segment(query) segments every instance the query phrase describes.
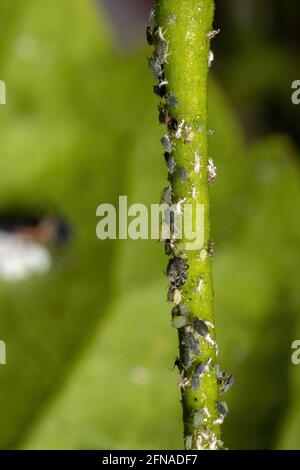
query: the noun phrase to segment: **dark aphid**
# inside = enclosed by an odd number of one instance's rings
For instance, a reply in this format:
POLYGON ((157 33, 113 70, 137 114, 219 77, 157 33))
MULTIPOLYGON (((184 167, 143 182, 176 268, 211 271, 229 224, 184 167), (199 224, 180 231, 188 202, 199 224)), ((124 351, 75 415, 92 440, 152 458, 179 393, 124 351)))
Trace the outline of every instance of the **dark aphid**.
POLYGON ((153 56, 149 58, 149 65, 152 72, 155 78, 159 80, 163 77, 163 70, 161 65, 157 58, 153 56))
POLYGON ((165 241, 165 254, 169 256, 173 254, 174 250, 174 243, 169 239, 165 241))
POLYGON ((179 371, 179 373, 182 369, 181 361, 179 357, 176 357, 174 362, 173 369, 173 371, 175 367, 177 367, 179 371))
POLYGON ((159 41, 156 49, 156 53, 159 61, 161 65, 165 63, 167 59, 168 55, 168 43, 166 40, 160 39, 160 41, 159 41))
POLYGON ((159 116, 159 120, 160 124, 165 124, 168 117, 168 113, 166 107, 166 106, 161 103, 158 106, 159 116))
POLYGON ((170 131, 176 131, 178 127, 178 123, 177 119, 167 116, 166 121, 167 122, 165 122, 167 126, 170 131))
POLYGON ((168 102, 171 107, 176 108, 178 107, 178 102, 177 100, 172 93, 167 93, 166 98, 168 102))
POLYGON ((178 171, 179 174, 182 180, 182 181, 186 182, 188 179, 187 172, 185 168, 179 168, 178 171))
POLYGON ((183 351, 182 356, 181 364, 184 369, 188 369, 191 365, 193 361, 192 362, 192 358, 188 351, 183 351))
POLYGON ((234 375, 221 371, 219 366, 217 364, 216 369, 217 377, 219 388, 219 394, 221 395, 225 393, 234 385, 235 379, 234 375))
POLYGON ((172 188, 171 186, 167 186, 163 191, 161 197, 161 203, 164 203, 170 205, 172 201, 172 188))
POLYGON ((167 152, 165 152, 164 157, 167 164, 168 170, 170 174, 173 174, 175 170, 176 164, 174 159, 171 154, 170 154, 167 152))
POLYGON ((200 410, 198 410, 194 415, 194 419, 193 421, 194 427, 199 427, 202 423, 204 419, 204 415, 202 411, 200 410))
POLYGON ((155 37, 157 32, 157 27, 153 26, 148 26, 146 30, 147 41, 150 46, 154 45, 155 41, 155 37))
POLYGON ((215 245, 213 241, 210 241, 208 245, 208 250, 207 248, 208 254, 211 257, 213 257, 215 253, 215 245))
POLYGON ((161 98, 163 98, 165 97, 167 93, 167 89, 166 85, 155 85, 153 89, 155 94, 161 98))
POLYGON ((197 318, 197 319, 194 320, 193 325, 196 332, 200 335, 205 338, 209 334, 209 330, 207 325, 206 325, 205 321, 201 320, 197 318))
POLYGON ((185 332, 182 337, 182 343, 189 351, 191 353, 197 356, 200 354, 200 349, 197 340, 193 334, 194 333, 189 332, 185 332))
POLYGON ((188 266, 186 262, 183 258, 179 257, 174 257, 174 258, 170 260, 168 264, 166 273, 169 278, 172 285, 176 287, 180 287, 181 286, 186 282, 187 276, 187 272, 188 266))
POLYGON ((225 418, 227 415, 229 410, 228 407, 227 403, 223 401, 224 402, 218 402, 216 406, 217 406, 217 408, 221 415, 225 418))
POLYGON ((166 135, 162 137, 161 142, 163 146, 169 154, 173 152, 173 147, 169 136, 167 135, 166 135))

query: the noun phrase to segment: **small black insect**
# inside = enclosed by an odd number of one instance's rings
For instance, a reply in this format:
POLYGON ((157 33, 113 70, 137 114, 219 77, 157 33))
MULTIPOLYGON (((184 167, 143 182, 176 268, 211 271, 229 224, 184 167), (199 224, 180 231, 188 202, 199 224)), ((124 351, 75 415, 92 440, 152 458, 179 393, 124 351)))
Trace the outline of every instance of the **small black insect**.
POLYGON ((155 37, 157 32, 157 27, 152 26, 148 26, 146 30, 147 41, 150 46, 154 45, 155 41, 155 37))
POLYGON ((176 108, 178 107, 178 102, 177 100, 172 93, 167 93, 166 98, 168 102, 171 107, 176 108))
POLYGON ((167 164, 168 170, 170 174, 173 174, 175 170, 176 164, 174 159, 170 153, 166 152, 165 151, 164 156, 165 160, 167 164))
POLYGON ((174 250, 174 243, 169 239, 165 241, 165 254, 169 256, 173 254, 174 250))
POLYGON ((204 321, 197 318, 197 319, 194 320, 193 325, 196 332, 204 338, 208 336, 209 332, 208 326, 207 325, 204 321))
POLYGON ((177 119, 167 116, 165 123, 170 131, 176 131, 178 126, 178 122, 177 119))
POLYGON ((166 106, 161 103, 158 106, 159 116, 159 120, 160 124, 165 124, 168 117, 168 113, 166 107, 166 106))
POLYGON ((187 272, 188 266, 186 262, 183 258, 179 257, 174 257, 174 258, 170 260, 168 264, 166 273, 169 278, 172 285, 177 288, 181 286, 186 282, 187 278, 187 272))
POLYGON ((184 332, 182 336, 182 344, 187 348, 189 352, 197 356, 200 354, 200 348, 198 343, 197 340, 193 334, 194 333, 187 331, 189 332, 184 332))
POLYGON ((209 367, 209 361, 205 361, 197 365, 196 369, 195 370, 195 376, 196 374, 199 378, 201 377, 208 371, 209 367))
POLYGON ((165 97, 167 93, 167 89, 166 85, 155 85, 153 89, 155 94, 161 98, 165 97))

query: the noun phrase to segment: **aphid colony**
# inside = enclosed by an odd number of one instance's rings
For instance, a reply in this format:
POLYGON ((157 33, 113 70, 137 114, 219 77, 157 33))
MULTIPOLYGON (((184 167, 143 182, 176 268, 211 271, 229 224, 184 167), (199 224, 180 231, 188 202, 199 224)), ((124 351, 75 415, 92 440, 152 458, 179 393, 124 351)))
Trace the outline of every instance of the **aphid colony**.
MULTIPOLYGON (((170 184, 163 191, 160 202, 171 206, 174 202, 179 214, 186 199, 185 197, 173 202, 174 197, 172 182, 175 176, 184 184, 190 184, 189 194, 192 200, 197 200, 198 194, 196 185, 190 182, 188 173, 192 172, 197 176, 203 169, 202 156, 200 150, 192 150, 194 158, 190 170, 178 165, 174 156, 177 141, 181 141, 187 145, 193 142, 196 132, 201 133, 205 129, 204 125, 194 127, 184 120, 178 121, 172 114, 172 109, 176 109, 179 105, 178 101, 169 88, 169 84, 165 71, 165 65, 170 55, 168 42, 166 38, 167 32, 155 24, 155 15, 153 10, 150 16, 150 24, 147 28, 147 40, 149 45, 154 47, 154 54, 149 59, 149 65, 154 77, 158 82, 154 87, 154 92, 161 100, 158 106, 159 122, 167 127, 167 132, 160 141, 164 149, 164 157, 168 170, 170 184)), ((169 282, 167 300, 175 304, 172 313, 172 325, 179 331, 180 349, 180 358, 176 358, 175 365, 179 369, 180 380, 179 385, 184 395, 187 386, 195 393, 199 392, 204 375, 213 372, 215 367, 212 358, 204 361, 200 361, 201 350, 204 345, 215 348, 216 355, 218 351, 217 346, 211 335, 211 331, 214 327, 210 322, 192 316, 187 305, 183 302, 182 289, 187 281, 189 268, 187 257, 182 250, 178 249, 179 243, 174 237, 165 241, 165 252, 170 258, 166 272, 169 282)), ((207 408, 192 410, 193 425, 199 448, 205 440, 210 439, 210 448, 217 448, 222 446, 208 425, 208 421, 211 416, 207 408)), ((219 387, 219 395, 225 393, 233 383, 233 376, 223 373, 217 365, 215 371, 219 387)), ((227 406, 225 402, 218 402, 217 407, 218 417, 213 424, 222 423, 227 413, 227 406)), ((216 167, 210 158, 206 167, 207 181, 212 184, 216 177, 216 167)), ((214 246, 211 242, 200 250, 199 259, 203 261, 214 254, 214 246)), ((196 283, 193 295, 202 295, 206 280, 201 276, 196 283)), ((169 13, 168 18, 168 24, 173 26, 176 22, 176 15, 169 13)), ((186 449, 192 448, 193 436, 186 436, 186 449)), ((207 36, 210 41, 219 31, 210 31, 207 36)), ((210 66, 213 60, 213 54, 210 50, 208 60, 210 66)), ((207 134, 211 135, 213 131, 209 129, 207 134)))

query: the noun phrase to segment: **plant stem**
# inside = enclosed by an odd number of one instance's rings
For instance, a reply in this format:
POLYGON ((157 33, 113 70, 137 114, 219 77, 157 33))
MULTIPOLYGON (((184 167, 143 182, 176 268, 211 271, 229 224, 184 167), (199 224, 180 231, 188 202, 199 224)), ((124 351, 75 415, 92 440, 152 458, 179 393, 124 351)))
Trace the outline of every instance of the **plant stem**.
POLYGON ((185 448, 190 449, 201 449, 218 450, 223 444, 220 439, 220 425, 226 413, 226 405, 218 402, 219 391, 216 364, 218 349, 215 338, 211 257, 213 253, 213 245, 211 241, 209 206, 209 184, 214 181, 216 168, 208 157, 207 90, 208 62, 211 57, 210 48, 210 40, 213 36, 212 27, 214 8, 214 0, 156 0, 155 6, 148 31, 148 42, 156 48, 150 63, 152 70, 159 83, 155 90, 162 100, 159 106, 161 123, 165 123, 167 127, 167 134, 162 142, 166 150, 165 157, 168 164, 172 203, 183 208, 189 203, 195 209, 197 204, 204 205, 204 240, 202 245, 195 250, 187 249, 187 239, 179 240, 175 238, 166 242, 166 252, 171 256, 167 272, 170 279, 169 299, 175 303, 172 313, 173 323, 178 329, 180 355, 176 362, 180 373, 180 383, 182 398, 185 448))

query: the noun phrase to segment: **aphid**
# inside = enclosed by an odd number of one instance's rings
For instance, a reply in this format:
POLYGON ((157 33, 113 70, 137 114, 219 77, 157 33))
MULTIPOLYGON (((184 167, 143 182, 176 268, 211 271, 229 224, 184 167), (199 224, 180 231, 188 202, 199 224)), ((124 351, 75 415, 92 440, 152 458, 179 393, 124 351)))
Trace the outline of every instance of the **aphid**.
POLYGON ((166 135, 162 137, 161 142, 163 146, 169 154, 173 152, 173 147, 169 136, 167 135, 166 135))
POLYGON ((231 374, 221 371, 219 366, 217 364, 216 369, 217 377, 219 388, 219 393, 220 395, 224 394, 233 386, 235 381, 235 377, 231 374))
POLYGON ((157 27, 151 26, 152 25, 148 26, 146 30, 147 40, 148 43, 151 47, 155 42, 155 36, 157 31, 157 27))
POLYGON ((164 156, 165 160, 167 164, 168 170, 170 174, 173 174, 175 170, 176 166, 175 160, 174 159, 170 153, 166 152, 165 151, 164 156))
POLYGON ((204 280, 201 276, 198 281, 197 288, 196 286, 195 292, 197 293, 201 293, 204 281, 204 280))
POLYGON ((188 179, 187 173, 185 168, 179 168, 178 171, 179 174, 181 179, 182 179, 182 181, 186 182, 188 179))
POLYGON ((186 304, 182 303, 183 304, 180 304, 179 308, 181 315, 186 316, 186 318, 189 314, 190 313, 189 310, 188 306, 186 304))
POLYGON ((180 291, 176 288, 175 287, 174 293, 173 300, 176 305, 179 305, 182 299, 182 296, 180 291))
POLYGON ((165 124, 168 116, 168 113, 165 105, 161 103, 158 106, 159 116, 159 120, 160 124, 165 124))
POLYGON ((185 326, 186 326, 187 322, 187 318, 184 316, 175 316, 172 321, 172 325, 177 329, 179 329, 185 326))
POLYGON ((168 116, 167 115, 165 123, 170 131, 174 131, 176 130, 178 126, 178 122, 176 118, 172 118, 168 116))
POLYGON ((197 356, 200 354, 200 348, 197 340, 192 332, 188 331, 185 331, 182 337, 182 343, 189 351, 191 353, 197 356))
POLYGON ((176 139, 180 139, 182 136, 183 127, 185 122, 184 118, 178 125, 176 134, 175 135, 176 139))
POLYGON ((200 172, 201 164, 201 156, 199 152, 197 150, 195 153, 195 157, 194 170, 195 174, 198 174, 200 172))
POLYGON ((171 107, 176 108, 178 107, 178 102, 177 100, 172 93, 167 93, 166 98, 168 102, 171 107))
POLYGON ((214 135, 215 131, 213 129, 209 128, 207 131, 208 135, 210 136, 214 135))
POLYGON ((159 80, 162 78, 163 74, 163 70, 158 58, 153 56, 149 58, 149 65, 152 72, 155 78, 159 80))
POLYGON ((211 363, 211 359, 210 359, 206 361, 198 364, 195 370, 195 375, 196 375, 200 378, 208 371, 211 363))
POLYGON ((207 35, 208 39, 212 40, 210 39, 212 39, 220 33, 220 29, 216 29, 218 30, 213 30, 208 32, 207 35))
POLYGON ((164 203, 170 205, 172 201, 172 188, 171 186, 167 186, 163 191, 161 197, 161 203, 164 203))
POLYGON ((161 98, 165 97, 167 90, 166 85, 161 85, 161 84, 159 85, 155 85, 153 89, 155 94, 161 98))
POLYGON ((186 281, 187 277, 187 272, 188 266, 186 262, 183 258, 179 257, 175 257, 169 261, 167 268, 167 276, 169 277, 170 281, 173 286, 178 287, 182 286, 186 281))
POLYGON ((166 40, 162 39, 160 39, 156 49, 157 57, 161 65, 162 65, 166 62, 168 55, 168 43, 166 40))
POLYGON ((190 193, 193 200, 196 200, 197 198, 198 193, 197 190, 196 186, 193 183, 191 187, 191 191, 190 193))
POLYGON ((214 60, 214 54, 210 49, 208 56, 208 67, 210 68, 214 60))
POLYGON ((202 423, 204 419, 204 416, 201 410, 199 410, 194 414, 194 418, 193 421, 194 427, 199 427, 202 423))
POLYGON ((191 450, 192 448, 192 443, 193 437, 192 435, 188 435, 187 437, 186 435, 185 442, 185 449, 187 450, 191 450))
POLYGON ((205 338, 206 338, 209 333, 209 330, 205 322, 206 321, 201 320, 198 318, 194 320, 193 325, 194 328, 197 333, 201 336, 205 338))
POLYGON ((228 407, 227 403, 223 401, 224 402, 218 402, 216 406, 217 406, 217 408, 221 415, 225 418, 227 415, 229 410, 228 407))
POLYGON ((217 168, 214 163, 212 159, 213 158, 209 158, 207 167, 208 175, 208 182, 211 184, 213 184, 216 178, 217 174, 217 168))
POLYGON ((176 14, 172 13, 169 13, 167 19, 168 19, 168 23, 172 25, 175 24, 177 19, 176 14))
POLYGON ((193 361, 192 357, 191 356, 188 351, 184 350, 182 354, 182 359, 181 364, 184 369, 188 369, 191 365, 193 361))
POLYGON ((195 373, 192 377, 192 378, 191 382, 192 390, 196 392, 199 390, 200 382, 199 376, 196 374, 195 373))
POLYGON ((165 254, 169 256, 173 254, 174 250, 174 245, 173 241, 172 241, 169 239, 165 241, 165 254))
POLYGON ((215 252, 215 245, 213 241, 211 240, 208 245, 207 251, 209 256, 212 257, 214 256, 215 252))

